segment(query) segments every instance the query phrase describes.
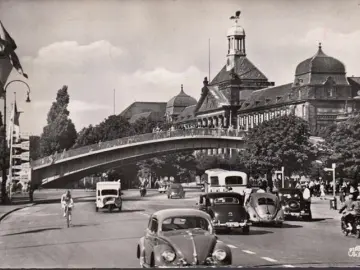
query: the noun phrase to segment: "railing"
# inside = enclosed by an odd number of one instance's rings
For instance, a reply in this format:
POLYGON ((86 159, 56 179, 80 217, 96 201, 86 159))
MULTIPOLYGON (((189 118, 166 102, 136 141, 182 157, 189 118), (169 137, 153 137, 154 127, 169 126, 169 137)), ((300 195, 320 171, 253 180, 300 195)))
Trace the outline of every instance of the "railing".
POLYGON ((86 146, 68 150, 61 153, 56 153, 50 156, 45 157, 31 162, 31 167, 33 167, 45 165, 52 164, 57 161, 68 158, 84 154, 91 152, 123 145, 142 142, 170 138, 174 137, 199 136, 210 136, 219 137, 223 136, 238 137, 242 137, 246 135, 245 131, 241 131, 235 130, 231 131, 223 129, 212 129, 197 128, 193 129, 180 130, 168 131, 163 131, 155 133, 150 133, 133 136, 129 137, 125 137, 109 141, 101 142, 94 144, 86 146))

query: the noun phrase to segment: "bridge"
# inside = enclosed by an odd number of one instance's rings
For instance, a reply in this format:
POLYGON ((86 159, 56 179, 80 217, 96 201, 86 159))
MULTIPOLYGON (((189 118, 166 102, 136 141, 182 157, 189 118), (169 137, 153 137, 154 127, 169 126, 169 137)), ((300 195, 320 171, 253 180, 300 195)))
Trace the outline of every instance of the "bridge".
POLYGON ((157 133, 144 134, 130 137, 121 138, 96 144, 69 150, 31 162, 32 183, 37 186, 41 185, 50 188, 63 187, 70 182, 79 180, 83 177, 109 169, 122 166, 137 161, 165 154, 192 150, 192 151, 204 149, 220 149, 225 148, 240 149, 244 148, 245 132, 241 131, 229 131, 218 129, 189 129, 185 130, 165 131, 157 133))

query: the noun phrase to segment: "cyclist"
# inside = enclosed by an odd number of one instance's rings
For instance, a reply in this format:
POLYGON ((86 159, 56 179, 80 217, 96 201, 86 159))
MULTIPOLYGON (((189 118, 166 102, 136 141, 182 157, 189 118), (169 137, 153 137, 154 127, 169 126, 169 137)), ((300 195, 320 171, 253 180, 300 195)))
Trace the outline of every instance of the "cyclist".
POLYGON ((65 194, 62 195, 61 199, 61 203, 62 207, 64 210, 64 218, 66 215, 66 210, 68 207, 69 215, 69 219, 71 222, 71 211, 73 207, 73 200, 69 189, 65 194))

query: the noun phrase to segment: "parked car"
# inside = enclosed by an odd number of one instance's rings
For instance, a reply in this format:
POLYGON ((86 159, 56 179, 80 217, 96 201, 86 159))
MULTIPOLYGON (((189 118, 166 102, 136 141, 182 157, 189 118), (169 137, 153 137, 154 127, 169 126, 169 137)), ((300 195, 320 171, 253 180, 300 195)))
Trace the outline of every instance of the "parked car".
POLYGON ((172 184, 167 190, 167 195, 169 199, 176 198, 185 198, 185 193, 184 189, 181 184, 172 184))
POLYGON ((145 234, 139 241, 137 248, 137 257, 140 261, 141 267, 185 267, 189 266, 191 267, 210 266, 219 267, 231 265, 232 261, 232 254, 230 248, 222 242, 217 240, 211 220, 210 216, 205 212, 191 208, 187 209, 167 209, 156 212, 150 216, 147 228, 145 234))
POLYGON ((311 207, 311 202, 306 200, 303 198, 303 194, 301 190, 292 188, 288 188, 286 189, 279 189, 278 195, 284 212, 284 216, 285 218, 290 217, 294 217, 301 218, 305 220, 310 221, 312 218, 311 207))
POLYGON ((284 219, 284 213, 282 208, 280 202, 279 198, 277 196, 270 193, 252 193, 250 196, 249 201, 246 205, 246 209, 250 216, 250 220, 254 224, 270 224, 275 225, 281 227, 283 223, 284 219))
POLYGON ((250 228, 251 223, 249 219, 249 215, 244 207, 243 198, 239 193, 231 192, 215 192, 209 193, 200 196, 199 204, 199 209, 206 212, 211 216, 214 226, 217 231, 230 231, 236 229, 241 229, 244 234, 249 234, 250 228))

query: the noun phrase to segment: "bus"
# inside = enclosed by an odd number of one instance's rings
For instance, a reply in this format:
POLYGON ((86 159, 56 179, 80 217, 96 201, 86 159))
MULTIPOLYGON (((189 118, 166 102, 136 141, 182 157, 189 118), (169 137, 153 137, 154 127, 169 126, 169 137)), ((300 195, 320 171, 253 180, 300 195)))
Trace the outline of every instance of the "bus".
POLYGON ((205 178, 201 179, 202 184, 203 182, 205 187, 205 192, 211 192, 210 189, 210 188, 212 185, 212 183, 217 183, 215 182, 219 180, 215 180, 219 178, 217 177, 220 173, 227 172, 227 170, 219 169, 220 168, 216 168, 214 169, 210 169, 205 171, 204 177, 205 178))
POLYGON ((204 173, 208 176, 207 184, 204 192, 219 192, 228 191, 231 187, 231 191, 243 194, 243 192, 246 187, 248 181, 248 177, 245 172, 235 171, 229 171, 218 169, 213 170, 208 170, 204 173))

